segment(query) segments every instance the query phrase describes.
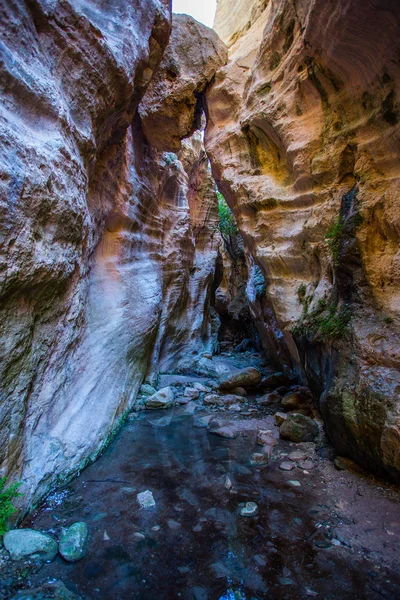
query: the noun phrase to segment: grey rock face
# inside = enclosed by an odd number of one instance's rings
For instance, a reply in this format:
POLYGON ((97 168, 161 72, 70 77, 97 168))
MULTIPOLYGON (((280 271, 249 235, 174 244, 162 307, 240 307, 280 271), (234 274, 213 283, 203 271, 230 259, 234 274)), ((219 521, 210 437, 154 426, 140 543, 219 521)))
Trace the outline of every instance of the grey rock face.
POLYGON ((87 549, 89 531, 86 522, 77 522, 72 525, 62 533, 59 544, 59 551, 62 557, 69 562, 74 562, 79 560, 85 556, 87 549))
POLYGON ((58 549, 55 540, 49 535, 30 529, 17 529, 6 532, 3 539, 4 546, 9 553, 12 560, 28 559, 39 560, 45 562, 51 562, 56 557, 58 549))

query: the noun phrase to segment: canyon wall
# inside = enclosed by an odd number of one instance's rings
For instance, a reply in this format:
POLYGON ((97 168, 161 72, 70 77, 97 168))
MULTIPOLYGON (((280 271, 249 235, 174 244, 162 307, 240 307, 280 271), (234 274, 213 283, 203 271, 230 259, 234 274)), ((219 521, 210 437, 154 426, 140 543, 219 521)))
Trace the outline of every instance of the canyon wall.
MULTIPOLYGON (((98 453, 125 414, 133 405, 142 381, 155 378, 160 364, 167 368, 171 358, 196 358, 213 346, 215 336, 209 312, 211 278, 217 254, 215 239, 200 240, 195 231, 214 227, 216 199, 204 161, 204 151, 196 140, 187 143, 192 148, 180 157, 153 147, 144 132, 137 105, 150 106, 144 95, 158 68, 177 53, 174 36, 166 53, 171 27, 169 2, 154 0, 104 3, 97 0, 16 2, 0 2, 2 86, 0 164, 1 211, 0 240, 1 297, 0 338, 0 473, 23 482, 24 506, 41 496, 57 481, 78 470, 98 453), (201 182, 205 182, 205 208, 199 216, 189 205, 203 202, 201 182), (184 312, 190 314, 190 323, 183 319, 184 312)), ((213 32, 199 25, 202 34, 190 41, 199 58, 191 71, 193 87, 176 74, 174 84, 187 102, 185 126, 169 133, 174 140, 191 134, 196 125, 201 94, 217 68, 225 62, 225 49, 213 32)), ((182 36, 194 25, 189 17, 178 17, 177 26, 182 36)), ((151 115, 146 116, 146 132, 151 131, 151 115)))
POLYGON ((229 47, 229 63, 220 69, 206 95, 208 123, 205 141, 216 183, 236 216, 247 256, 262 270, 268 290, 258 308, 272 360, 307 379, 319 401, 328 433, 339 452, 352 457, 369 468, 397 479, 400 475, 400 309, 399 194, 400 44, 399 40, 400 8, 396 0, 344 0, 335 3, 318 0, 278 1, 218 0, 215 28, 229 47))

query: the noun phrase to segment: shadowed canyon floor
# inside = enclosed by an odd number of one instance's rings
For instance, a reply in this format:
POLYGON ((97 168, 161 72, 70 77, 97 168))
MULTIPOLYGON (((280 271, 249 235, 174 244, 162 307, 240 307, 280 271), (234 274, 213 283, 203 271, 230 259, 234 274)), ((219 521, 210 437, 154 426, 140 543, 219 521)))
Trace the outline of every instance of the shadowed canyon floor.
MULTIPOLYGON (((19 587, 36 586, 48 577, 62 580, 71 591, 85 598, 195 599, 332 598, 398 598, 400 594, 400 575, 397 549, 400 539, 399 494, 391 486, 357 473, 336 470, 332 462, 332 450, 321 432, 315 443, 296 444, 279 439, 272 408, 257 408, 254 397, 248 395, 240 412, 207 407, 199 400, 165 411, 139 411, 133 415, 99 460, 86 469, 68 485, 58 489, 22 526, 48 532, 58 538, 62 528, 76 521, 85 521, 89 525, 90 541, 87 555, 80 562, 68 564, 60 557, 40 568, 26 563, 20 567, 20 580, 10 575, 11 563, 2 555, 1 589, 0 598, 10 597, 19 587), (256 440, 259 429, 270 430, 278 441, 266 466, 251 466, 250 455, 257 450, 256 440), (231 423, 235 438, 226 440, 203 426, 201 417, 209 415, 220 424, 231 423), (152 491, 156 505, 149 510, 139 508, 137 494, 146 490, 152 491), (254 517, 241 516, 239 510, 248 502, 255 502, 259 510, 254 517)), ((170 383, 175 377, 164 376, 165 383, 170 383)))

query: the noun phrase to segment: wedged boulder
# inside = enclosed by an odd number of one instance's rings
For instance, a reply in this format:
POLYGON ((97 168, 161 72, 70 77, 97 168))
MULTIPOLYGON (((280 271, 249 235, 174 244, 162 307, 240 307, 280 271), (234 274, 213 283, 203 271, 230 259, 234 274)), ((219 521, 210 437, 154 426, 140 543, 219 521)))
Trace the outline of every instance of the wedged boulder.
POLYGON ((146 408, 153 409, 167 409, 173 405, 174 397, 174 393, 171 387, 163 388, 151 396, 146 399, 145 404, 146 408))
POLYGON ((291 413, 285 420, 280 427, 280 435, 281 437, 297 443, 302 442, 312 442, 318 434, 319 430, 317 423, 309 417, 299 413, 291 413))
POLYGON ((12 600, 82 600, 82 597, 75 594, 66 587, 63 582, 59 580, 52 579, 40 585, 42 586, 19 591, 9 599, 12 600))
POLYGON ((182 139, 191 135, 198 125, 201 113, 198 109, 198 98, 214 76, 217 69, 224 65, 227 59, 227 49, 215 32, 188 15, 173 14, 172 31, 169 43, 159 68, 155 74, 139 107, 139 111, 145 135, 150 144, 159 150, 169 152, 180 152, 182 139))
POLYGON ((277 393, 276 392, 272 392, 264 395, 256 399, 257 404, 261 406, 273 406, 280 405, 282 400, 281 396, 277 393))
POLYGON ((30 529, 17 529, 6 532, 3 538, 3 542, 4 546, 9 553, 12 560, 30 559, 35 560, 39 560, 45 562, 51 562, 56 557, 58 550, 57 544, 53 538, 49 535, 41 532, 30 529))
POLYGON ((286 387, 290 385, 290 381, 288 377, 284 373, 280 372, 275 373, 270 375, 262 379, 260 386, 265 389, 275 389, 282 386, 286 387))
POLYGON ((84 522, 76 522, 62 533, 59 544, 59 552, 64 559, 69 562, 74 562, 80 560, 85 556, 87 549, 89 530, 87 524, 84 522))
POLYGON ((262 379, 262 375, 259 370, 253 367, 247 367, 236 372, 229 374, 222 378, 221 377, 219 388, 221 390, 231 390, 237 387, 255 387, 260 383, 262 379))

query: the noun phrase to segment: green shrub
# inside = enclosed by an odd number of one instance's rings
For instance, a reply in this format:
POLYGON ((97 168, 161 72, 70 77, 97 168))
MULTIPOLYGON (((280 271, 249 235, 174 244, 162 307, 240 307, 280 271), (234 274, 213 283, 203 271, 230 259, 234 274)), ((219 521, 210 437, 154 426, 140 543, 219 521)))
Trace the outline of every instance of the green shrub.
POLYGON ((339 217, 331 227, 326 235, 325 240, 327 241, 328 247, 330 251, 334 266, 338 266, 339 261, 340 245, 342 240, 343 234, 343 229, 344 225, 342 217, 339 217))
POLYGON ((226 202, 222 194, 217 191, 218 203, 219 223, 219 227, 221 234, 225 239, 234 236, 238 233, 236 222, 233 214, 226 202))
POLYGON ((329 306, 325 298, 324 298, 319 300, 315 309, 307 315, 304 315, 301 321, 293 327, 292 331, 295 336, 304 337, 310 337, 327 341, 334 339, 340 339, 346 337, 349 331, 348 325, 351 319, 351 312, 348 306, 342 304, 339 309, 337 303, 331 302, 329 306))
POLYGON ((300 303, 303 303, 306 295, 306 286, 303 282, 298 288, 297 291, 298 298, 300 303))
POLYGON ((11 484, 5 491, 4 489, 6 482, 6 477, 2 477, 4 478, 0 478, 0 536, 4 535, 7 530, 7 522, 10 517, 16 512, 16 510, 12 503, 12 500, 23 495, 17 491, 21 483, 17 483, 11 484))

